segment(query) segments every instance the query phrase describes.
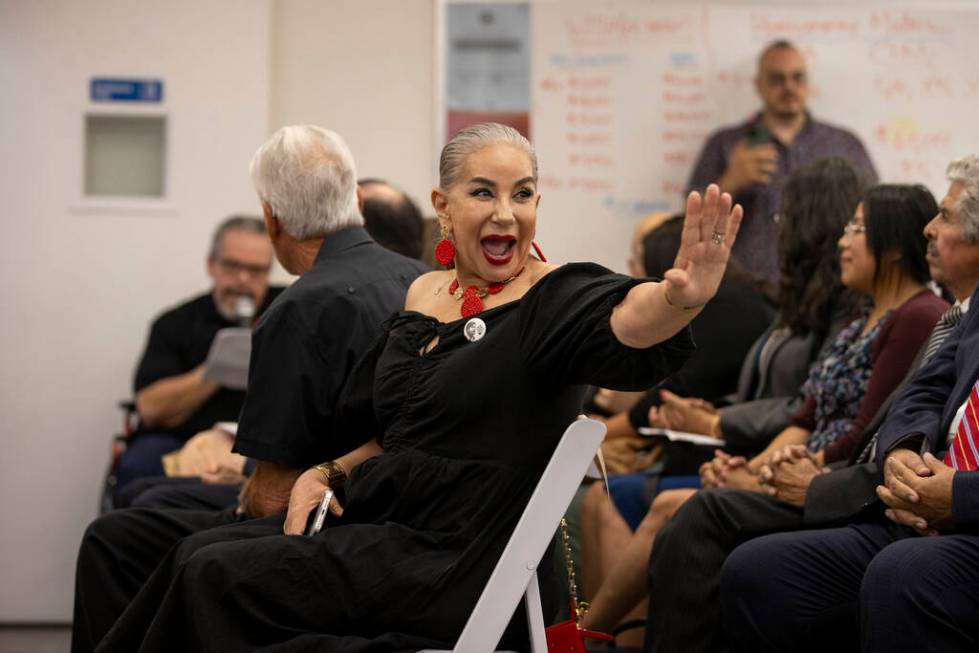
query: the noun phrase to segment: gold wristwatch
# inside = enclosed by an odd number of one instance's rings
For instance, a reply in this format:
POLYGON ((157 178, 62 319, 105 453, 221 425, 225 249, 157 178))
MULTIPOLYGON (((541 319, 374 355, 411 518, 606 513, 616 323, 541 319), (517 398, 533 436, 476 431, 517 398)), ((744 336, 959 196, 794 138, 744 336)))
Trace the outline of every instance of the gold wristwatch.
POLYGON ((324 482, 333 490, 338 490, 342 488, 347 478, 347 474, 341 465, 335 461, 327 461, 314 467, 322 474, 324 482))

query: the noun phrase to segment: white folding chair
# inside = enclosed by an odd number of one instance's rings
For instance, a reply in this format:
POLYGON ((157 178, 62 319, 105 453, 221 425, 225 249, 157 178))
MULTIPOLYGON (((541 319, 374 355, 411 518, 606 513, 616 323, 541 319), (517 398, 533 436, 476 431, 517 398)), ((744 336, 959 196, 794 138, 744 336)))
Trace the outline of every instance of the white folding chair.
MULTIPOLYGON (((533 653, 546 653, 545 627, 536 570, 549 545, 556 530, 602 441, 606 432, 604 423, 581 417, 566 429, 481 595, 451 653, 493 653, 522 596, 526 595, 526 607, 533 653)), ((446 651, 424 650, 418 653, 450 653, 446 651)))

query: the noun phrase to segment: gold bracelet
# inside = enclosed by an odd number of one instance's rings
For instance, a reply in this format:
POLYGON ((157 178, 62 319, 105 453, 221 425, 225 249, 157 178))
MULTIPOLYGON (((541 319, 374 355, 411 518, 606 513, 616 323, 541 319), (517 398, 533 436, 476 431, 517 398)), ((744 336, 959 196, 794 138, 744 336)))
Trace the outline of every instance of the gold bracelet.
MULTIPOLYGON (((687 311, 697 309, 702 307, 707 303, 705 302, 698 305, 688 306, 679 305, 674 303, 669 297, 667 286, 663 285, 664 290, 663 294, 664 298, 667 304, 672 307, 687 311)), ((665 280, 663 283, 666 284, 665 280)))
POLYGON ((333 490, 338 490, 343 487, 347 479, 347 474, 340 463, 333 461, 328 461, 315 466, 315 469, 322 474, 324 482, 333 490))

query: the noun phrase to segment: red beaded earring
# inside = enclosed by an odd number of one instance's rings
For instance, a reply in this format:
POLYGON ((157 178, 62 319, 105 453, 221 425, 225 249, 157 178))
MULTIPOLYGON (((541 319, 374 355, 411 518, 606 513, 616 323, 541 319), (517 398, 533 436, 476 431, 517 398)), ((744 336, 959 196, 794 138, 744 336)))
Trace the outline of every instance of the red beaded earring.
POLYGON ((539 260, 546 263, 547 260, 539 247, 535 241, 532 241, 532 246, 536 253, 539 260))
POLYGON ((448 230, 444 225, 441 229, 442 235, 442 239, 435 245, 435 256, 436 260, 440 265, 447 266, 451 264, 455 257, 455 250, 454 243, 448 237, 448 230))

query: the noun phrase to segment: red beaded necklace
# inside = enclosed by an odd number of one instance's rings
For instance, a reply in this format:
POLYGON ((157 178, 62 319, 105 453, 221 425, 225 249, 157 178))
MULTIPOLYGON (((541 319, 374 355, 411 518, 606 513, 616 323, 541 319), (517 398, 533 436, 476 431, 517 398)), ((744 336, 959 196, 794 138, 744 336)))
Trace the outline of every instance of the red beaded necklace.
POLYGON ((484 309, 483 298, 500 293, 505 287, 522 273, 523 267, 518 272, 506 280, 489 284, 485 289, 471 285, 462 290, 459 286, 458 278, 452 281, 448 289, 449 294, 458 300, 462 300, 460 311, 461 317, 471 317, 481 313, 484 309))

